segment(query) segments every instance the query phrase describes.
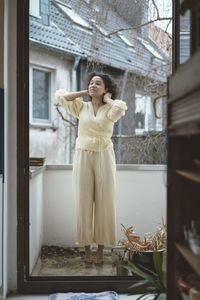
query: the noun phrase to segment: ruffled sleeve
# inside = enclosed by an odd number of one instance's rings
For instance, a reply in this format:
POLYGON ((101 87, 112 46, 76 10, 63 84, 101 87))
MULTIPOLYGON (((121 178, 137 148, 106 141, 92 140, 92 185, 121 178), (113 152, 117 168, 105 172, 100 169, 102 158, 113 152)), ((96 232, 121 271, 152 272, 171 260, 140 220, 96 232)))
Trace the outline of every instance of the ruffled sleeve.
POLYGON ((81 97, 79 97, 71 101, 66 100, 64 97, 64 96, 67 92, 67 91, 63 89, 60 89, 56 91, 55 96, 56 100, 60 103, 59 104, 66 108, 67 111, 72 115, 77 118, 79 118, 79 114, 83 106, 83 98, 81 97))
POLYGON ((125 102, 121 100, 115 100, 113 106, 108 110, 106 115, 108 119, 114 122, 117 122, 121 117, 125 115, 125 112, 128 108, 125 102))

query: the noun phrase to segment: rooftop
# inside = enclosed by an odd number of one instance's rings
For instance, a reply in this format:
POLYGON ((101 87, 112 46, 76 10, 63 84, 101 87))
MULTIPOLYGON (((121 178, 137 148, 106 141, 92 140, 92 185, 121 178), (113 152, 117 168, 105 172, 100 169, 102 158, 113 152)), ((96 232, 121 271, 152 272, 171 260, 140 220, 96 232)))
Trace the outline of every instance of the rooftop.
POLYGON ((139 36, 135 30, 129 30, 121 31, 115 34, 109 34, 120 29, 129 27, 125 20, 121 17, 113 10, 108 7, 103 2, 104 8, 100 5, 89 5, 87 1, 67 0, 52 0, 50 3, 50 20, 49 25, 45 25, 35 17, 30 16, 30 42, 36 44, 42 45, 43 47, 52 48, 56 51, 60 51, 73 56, 81 56, 82 59, 93 60, 119 69, 126 70, 136 74, 145 75, 149 74, 149 67, 153 65, 154 67, 150 75, 153 78, 159 78, 159 80, 166 80, 166 75, 165 64, 170 61, 170 57, 150 39, 139 36))

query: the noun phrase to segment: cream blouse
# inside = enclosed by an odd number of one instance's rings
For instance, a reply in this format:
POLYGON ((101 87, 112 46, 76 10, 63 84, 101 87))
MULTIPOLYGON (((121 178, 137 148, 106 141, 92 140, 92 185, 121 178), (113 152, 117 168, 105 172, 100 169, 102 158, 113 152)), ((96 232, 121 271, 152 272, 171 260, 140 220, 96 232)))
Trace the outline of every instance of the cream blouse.
POLYGON ((113 148, 113 144, 111 140, 112 132, 113 134, 114 123, 118 121, 121 117, 125 115, 125 112, 128 108, 125 102, 121 100, 115 100, 113 106, 111 107, 107 104, 105 104, 98 109, 96 116, 95 117, 93 106, 91 101, 87 102, 83 101, 82 97, 77 98, 71 101, 66 100, 63 95, 67 93, 67 91, 63 89, 58 89, 55 94, 56 99, 70 114, 79 119, 78 130, 78 136, 76 142, 75 149, 79 149, 91 151, 102 151, 108 149, 113 148))

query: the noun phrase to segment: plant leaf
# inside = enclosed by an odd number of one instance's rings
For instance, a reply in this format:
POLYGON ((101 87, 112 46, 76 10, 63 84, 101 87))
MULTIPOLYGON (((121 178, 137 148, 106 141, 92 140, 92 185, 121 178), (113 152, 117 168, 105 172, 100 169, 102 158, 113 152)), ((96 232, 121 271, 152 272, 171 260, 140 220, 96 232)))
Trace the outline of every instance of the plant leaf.
POLYGON ((145 296, 150 294, 149 293, 145 293, 143 294, 136 299, 137 300, 141 299, 145 296))
POLYGON ((147 286, 146 290, 151 291, 149 292, 155 291, 153 292, 157 292, 155 289, 155 287, 149 286, 147 286))
POLYGON ((167 285, 166 280, 167 272, 166 263, 167 257, 166 253, 163 253, 162 269, 162 281, 165 288, 166 290, 167 285))
POLYGON ((138 264, 138 266, 145 270, 149 272, 156 277, 158 277, 158 274, 157 274, 151 270, 147 268, 140 264, 138 264))
POLYGON ((129 270, 145 279, 151 282, 154 281, 151 275, 145 273, 138 268, 135 264, 128 260, 127 263, 128 261, 128 265, 124 265, 124 264, 120 262, 120 265, 122 265, 129 270))
POLYGON ((158 300, 166 300, 167 298, 167 297, 166 293, 161 293, 159 296, 158 300))
POLYGON ((147 280, 144 280, 140 281, 128 287, 128 289, 133 288, 139 287, 143 285, 144 285, 150 281, 147 280))
POLYGON ((162 265, 161 257, 160 256, 158 252, 156 251, 154 251, 153 254, 153 260, 156 272, 158 274, 159 282, 161 286, 161 292, 162 292, 164 288, 165 290, 165 287, 163 283, 162 265))
POLYGON ((154 276, 145 273, 141 270, 129 260, 127 260, 127 261, 129 265, 128 267, 126 264, 125 264, 121 262, 120 261, 120 265, 124 266, 126 268, 136 274, 147 280, 152 283, 152 285, 156 287, 157 290, 158 288, 158 291, 163 291, 159 283, 159 282, 156 281, 153 277, 154 276))
POLYGON ((156 294, 157 293, 156 290, 154 290, 151 292, 144 290, 136 290, 138 291, 133 291, 127 294, 130 295, 139 295, 144 294, 144 293, 148 295, 152 294, 156 294))

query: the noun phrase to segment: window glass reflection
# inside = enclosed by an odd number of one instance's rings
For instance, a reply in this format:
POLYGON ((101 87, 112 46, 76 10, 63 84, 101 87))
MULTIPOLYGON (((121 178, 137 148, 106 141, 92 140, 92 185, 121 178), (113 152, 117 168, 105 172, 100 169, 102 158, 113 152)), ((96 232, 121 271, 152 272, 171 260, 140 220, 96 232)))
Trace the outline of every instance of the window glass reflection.
POLYGON ((190 52, 191 34, 191 26, 190 21, 191 15, 190 11, 186 11, 184 15, 180 15, 180 54, 180 64, 181 64, 188 60, 190 56, 190 52))

